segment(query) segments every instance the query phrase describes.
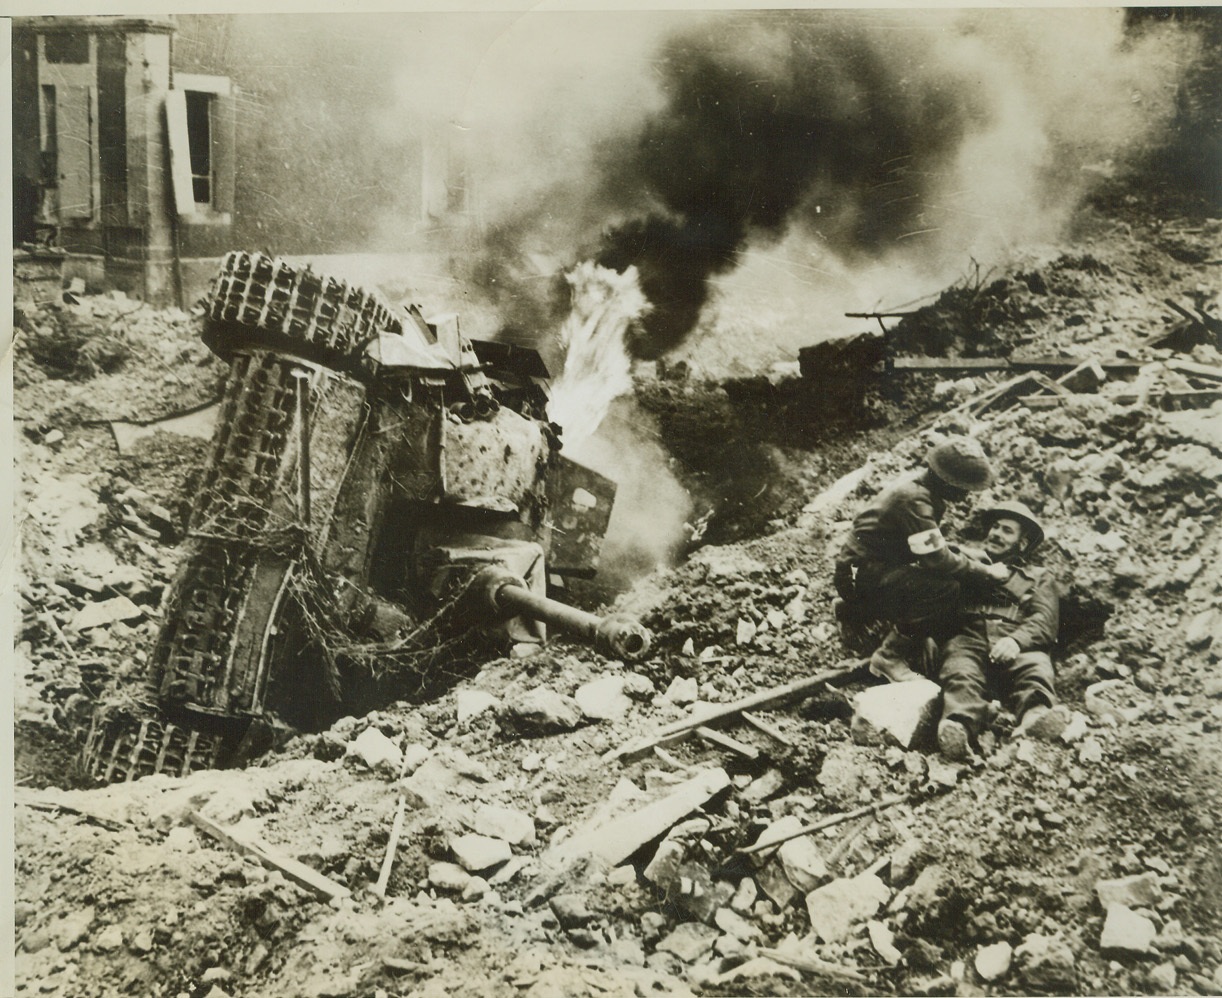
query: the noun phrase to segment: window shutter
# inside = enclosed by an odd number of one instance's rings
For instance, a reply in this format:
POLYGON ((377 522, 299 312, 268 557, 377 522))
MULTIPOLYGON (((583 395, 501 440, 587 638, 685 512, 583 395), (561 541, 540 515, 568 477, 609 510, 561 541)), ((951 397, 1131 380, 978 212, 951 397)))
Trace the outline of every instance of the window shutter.
POLYGON ((236 102, 232 93, 220 93, 213 99, 213 143, 212 156, 214 183, 213 206, 217 212, 230 213, 234 211, 235 190, 236 138, 236 102))
POLYGON ((60 219, 93 219, 93 152, 91 118, 91 92, 88 86, 56 84, 56 143, 58 154, 58 198, 60 219))
POLYGON ((165 103, 170 169, 176 211, 179 217, 189 218, 194 216, 196 211, 192 181, 189 136, 186 107, 186 95, 184 90, 169 90, 166 95, 165 103))

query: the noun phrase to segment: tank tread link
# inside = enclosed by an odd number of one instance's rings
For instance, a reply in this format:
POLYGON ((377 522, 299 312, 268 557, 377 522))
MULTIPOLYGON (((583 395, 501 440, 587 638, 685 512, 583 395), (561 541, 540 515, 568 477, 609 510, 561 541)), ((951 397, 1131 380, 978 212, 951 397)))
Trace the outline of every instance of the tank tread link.
POLYGON ((162 721, 155 717, 153 707, 135 715, 125 710, 95 715, 83 756, 88 774, 105 783, 123 782, 158 773, 174 776, 185 776, 197 770, 215 768, 220 758, 223 738, 217 734, 162 721))
POLYGON ((209 320, 263 330, 344 355, 359 351, 365 342, 380 332, 402 332, 402 321, 379 295, 341 280, 256 252, 233 251, 227 254, 204 302, 209 320))

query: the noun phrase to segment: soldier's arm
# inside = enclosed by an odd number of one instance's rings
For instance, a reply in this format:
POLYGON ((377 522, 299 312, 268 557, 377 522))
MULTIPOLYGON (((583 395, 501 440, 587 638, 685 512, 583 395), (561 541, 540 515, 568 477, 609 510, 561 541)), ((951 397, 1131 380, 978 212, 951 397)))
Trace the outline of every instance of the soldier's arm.
POLYGON ((933 573, 954 578, 983 582, 996 581, 998 577, 996 567, 969 557, 951 548, 947 543, 935 518, 932 505, 920 498, 909 502, 903 513, 902 521, 910 551, 920 566, 933 573))

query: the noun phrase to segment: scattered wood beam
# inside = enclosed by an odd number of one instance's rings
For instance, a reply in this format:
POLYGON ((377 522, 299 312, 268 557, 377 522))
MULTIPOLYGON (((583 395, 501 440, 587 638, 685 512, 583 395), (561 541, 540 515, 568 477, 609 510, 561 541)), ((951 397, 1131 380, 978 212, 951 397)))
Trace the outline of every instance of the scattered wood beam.
POLYGON ((827 684, 839 679, 848 677, 854 670, 850 668, 835 668, 806 679, 794 681, 784 686, 764 691, 671 724, 661 729, 653 736, 634 740, 607 753, 602 757, 604 761, 614 761, 623 757, 649 751, 654 745, 663 744, 678 735, 740 714, 744 711, 774 705, 793 699, 809 697, 827 684))
POLYGON ((831 816, 823 820, 797 830, 780 835, 764 836, 754 844, 738 849, 737 854, 748 855, 764 851, 789 840, 816 832, 896 805, 911 800, 911 795, 897 795, 854 810, 831 816))
POLYGON ((735 753, 749 760, 754 761, 758 759, 760 754, 757 749, 738 740, 722 732, 702 726, 695 729, 695 734, 703 740, 719 747, 735 753))
POLYGON ((348 897, 352 894, 348 888, 334 881, 305 864, 285 855, 253 836, 243 833, 232 827, 225 827, 205 817, 197 811, 190 811, 187 816, 191 823, 211 837, 234 851, 253 857, 266 867, 279 871, 288 879, 325 901, 348 897))
POLYGON ((787 746, 791 746, 795 743, 777 728, 755 714, 744 710, 741 715, 742 719, 766 735, 787 746))

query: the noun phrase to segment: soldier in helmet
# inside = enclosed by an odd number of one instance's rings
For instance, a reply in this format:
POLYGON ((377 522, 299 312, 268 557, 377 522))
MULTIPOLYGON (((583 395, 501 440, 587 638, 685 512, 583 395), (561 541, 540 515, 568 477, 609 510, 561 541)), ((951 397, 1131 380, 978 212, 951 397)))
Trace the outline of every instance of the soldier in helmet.
POLYGON ((872 618, 890 623, 893 627, 870 657, 870 672, 894 682, 920 678, 912 668, 929 636, 942 641, 949 637, 959 612, 961 585, 973 582, 981 586, 1004 581, 1011 574, 1005 564, 991 564, 971 558, 949 547, 939 528, 947 505, 991 485, 994 473, 980 445, 972 438, 953 437, 929 450, 925 468, 888 486, 857 517, 836 565, 835 585, 843 600, 836 609, 839 618, 872 618))
POLYGON ((1050 652, 1057 639, 1059 606, 1054 584, 1044 569, 1025 564, 1044 538, 1044 530, 1033 512, 1021 502, 1003 502, 983 513, 987 532, 983 552, 996 564, 1012 570, 1004 583, 965 587, 963 626, 946 644, 938 679, 943 687, 943 709, 938 731, 939 748, 949 759, 968 759, 987 719, 986 687, 993 684, 1007 694, 1022 730, 1036 737, 1054 738, 1068 723, 1068 710, 1057 702, 1050 652))

